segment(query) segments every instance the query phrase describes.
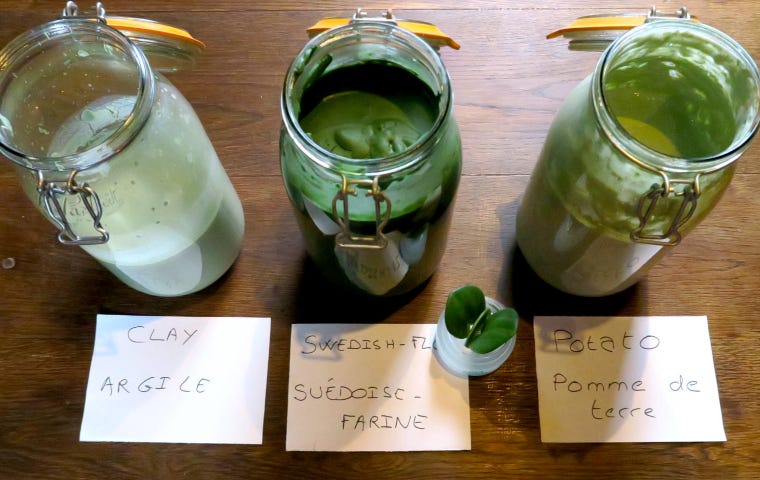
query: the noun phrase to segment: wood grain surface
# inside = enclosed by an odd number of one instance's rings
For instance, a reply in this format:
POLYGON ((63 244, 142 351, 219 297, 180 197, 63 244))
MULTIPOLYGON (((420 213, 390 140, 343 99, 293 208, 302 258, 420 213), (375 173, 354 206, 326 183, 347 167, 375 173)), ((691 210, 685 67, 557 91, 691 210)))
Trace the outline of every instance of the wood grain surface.
MULTIPOLYGON (((545 34, 584 14, 648 10, 648 3, 606 0, 538 1, 457 0, 353 3, 340 0, 315 2, 235 0, 199 1, 111 1, 104 4, 110 14, 146 17, 184 27, 208 45, 194 70, 170 77, 196 109, 242 201, 246 219, 245 246, 235 265, 219 282, 199 293, 179 298, 154 298, 127 288, 81 250, 57 244, 54 230, 24 196, 10 161, 0 161, 0 259, 15 258, 15 267, 0 270, 0 479, 28 479, 481 478, 760 479, 760 376, 760 241, 760 144, 756 140, 741 160, 733 183, 711 215, 635 287, 606 299, 584 299, 561 294, 541 283, 526 265, 514 243, 516 209, 554 115, 568 92, 594 69, 599 53, 569 52, 563 40, 545 40, 545 34), (279 101, 285 69, 307 39, 304 29, 322 17, 348 15, 359 5, 374 11, 392 6, 397 16, 433 22, 463 45, 460 51, 441 50, 455 91, 455 115, 462 134, 464 168, 448 244, 441 267, 423 289, 412 296, 376 305, 349 302, 347 314, 309 261, 280 177, 278 146, 280 119, 279 101), (285 452, 290 327, 292 323, 361 321, 395 323, 435 323, 450 289, 472 282, 518 310, 521 318, 516 350, 506 366, 491 375, 470 380, 472 450, 461 452, 365 453, 285 452), (536 314, 639 315, 708 315, 726 435, 726 443, 578 444, 543 444, 540 439, 532 319, 536 314), (211 316, 270 316, 272 325, 263 445, 214 445, 83 443, 78 442, 97 313, 211 316)), ((701 20, 730 34, 756 59, 760 58, 760 11, 755 0, 717 1, 696 0, 687 5, 701 20)), ((4 0, 0 2, 0 45, 59 14, 64 2, 44 0, 4 0)), ((681 4, 665 1, 659 7, 674 12, 681 4)))

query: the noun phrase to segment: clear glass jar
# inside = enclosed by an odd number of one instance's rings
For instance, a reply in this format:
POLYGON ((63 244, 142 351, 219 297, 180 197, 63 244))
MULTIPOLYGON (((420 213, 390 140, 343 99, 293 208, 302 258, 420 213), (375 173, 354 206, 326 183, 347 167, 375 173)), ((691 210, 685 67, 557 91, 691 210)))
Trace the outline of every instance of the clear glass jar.
POLYGON ((20 35, 0 51, 0 151, 16 164, 24 191, 46 217, 60 228, 59 240, 65 244, 79 245, 130 287, 152 295, 177 296, 200 290, 218 279, 233 263, 241 248, 244 223, 241 203, 195 112, 179 91, 161 74, 153 71, 144 53, 122 33, 106 25, 103 19, 71 17, 50 22, 20 35))
POLYGON ((352 291, 380 297, 405 293, 422 284, 437 268, 445 249, 454 199, 461 173, 461 142, 452 111, 452 93, 448 74, 437 52, 420 38, 390 22, 359 20, 327 31, 309 41, 287 70, 281 104, 283 121, 280 142, 282 176, 310 257, 328 278, 352 291))
POLYGON ((554 120, 517 214, 517 242, 527 261, 541 278, 555 287, 569 293, 584 296, 603 296, 618 292, 635 283, 709 213, 731 181, 737 161, 758 129, 760 101, 760 78, 756 64, 739 44, 715 28, 687 20, 656 20, 631 30, 614 42, 602 56, 594 72, 572 91, 554 120))
MULTIPOLYGON (((500 367, 509 357, 513 351, 516 343, 516 334, 505 343, 488 353, 476 353, 465 345, 465 339, 456 338, 449 332, 445 322, 445 310, 440 316, 436 328, 433 348, 436 359, 450 372, 459 376, 481 376, 491 373, 500 367)), ((505 305, 490 297, 486 297, 486 306, 491 313, 504 309, 505 305)))

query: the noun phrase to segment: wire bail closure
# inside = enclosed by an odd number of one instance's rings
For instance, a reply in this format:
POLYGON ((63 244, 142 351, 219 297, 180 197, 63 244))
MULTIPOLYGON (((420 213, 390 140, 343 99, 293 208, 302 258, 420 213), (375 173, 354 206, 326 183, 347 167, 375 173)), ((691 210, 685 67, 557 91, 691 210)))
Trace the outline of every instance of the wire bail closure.
POLYGON ((683 6, 679 9, 673 14, 669 14, 663 13, 658 10, 656 6, 652 6, 647 16, 647 21, 651 21, 667 19, 676 19, 691 20, 691 15, 686 6, 683 6))
POLYGON ((56 223, 60 230, 57 237, 60 243, 67 245, 96 245, 108 242, 110 235, 102 225, 101 220, 103 211, 101 202, 97 194, 86 182, 80 185, 74 179, 78 171, 74 169, 69 176, 64 186, 45 180, 42 172, 38 170, 38 184, 37 189, 40 194, 46 209, 51 219, 56 223), (99 235, 91 236, 81 236, 74 232, 66 216, 66 195, 79 196, 88 213, 93 221, 93 226, 99 235), (63 205, 59 200, 59 195, 64 197, 63 205))
POLYGON ((630 12, 607 14, 597 14, 578 17, 570 24, 548 34, 546 38, 550 39, 562 36, 569 39, 568 46, 569 50, 588 51, 602 51, 625 32, 649 22, 664 20, 681 20, 698 22, 697 18, 691 14, 686 6, 681 7, 673 13, 665 13, 658 10, 656 6, 651 6, 648 12, 634 13, 630 12))
POLYGON ((385 10, 377 17, 369 17, 367 11, 360 7, 355 10, 357 11, 352 15, 351 23, 358 21, 380 21, 392 23, 397 24, 397 20, 393 13, 391 8, 385 10))
MULTIPOLYGON (((62 13, 62 17, 66 18, 75 17, 91 17, 87 15, 79 15, 78 8, 77 4, 73 1, 67 1, 62 13)), ((95 13, 95 17, 101 22, 106 23, 106 11, 102 3, 103 2, 97 2, 94 7, 95 13)))
POLYGON ((667 246, 674 246, 679 244, 682 238, 680 230, 692 216, 696 209, 698 199, 701 193, 699 181, 700 174, 695 175, 694 180, 669 179, 665 172, 658 172, 663 176, 664 180, 660 186, 656 182, 639 200, 637 211, 639 222, 639 226, 631 232, 630 237, 633 242, 667 246), (660 200, 666 200, 671 196, 682 197, 682 201, 668 228, 663 233, 644 233, 648 223, 655 217, 655 208, 660 200), (675 189, 674 184, 685 184, 680 192, 675 189))
POLYGON ((337 247, 357 249, 370 249, 377 250, 386 248, 388 241, 383 231, 391 217, 391 201, 379 188, 378 177, 371 179, 349 180, 342 174, 342 186, 333 199, 332 206, 333 214, 342 230, 335 236, 335 243, 337 247), (350 228, 349 205, 349 196, 357 196, 357 190, 350 185, 370 187, 365 196, 372 196, 375 203, 375 235, 361 235, 352 232, 350 228), (338 211, 338 201, 342 202, 342 215, 338 211), (381 206, 385 202, 386 207, 383 213, 381 206))
POLYGON ((365 21, 376 22, 389 23, 405 29, 417 35, 427 42, 434 50, 439 51, 440 48, 445 46, 456 50, 460 49, 460 45, 452 38, 447 35, 436 26, 428 22, 413 20, 408 20, 397 18, 393 13, 392 9, 387 9, 381 12, 379 16, 370 16, 367 11, 362 8, 357 8, 350 18, 323 18, 306 30, 311 39, 318 34, 333 28, 353 23, 365 21))

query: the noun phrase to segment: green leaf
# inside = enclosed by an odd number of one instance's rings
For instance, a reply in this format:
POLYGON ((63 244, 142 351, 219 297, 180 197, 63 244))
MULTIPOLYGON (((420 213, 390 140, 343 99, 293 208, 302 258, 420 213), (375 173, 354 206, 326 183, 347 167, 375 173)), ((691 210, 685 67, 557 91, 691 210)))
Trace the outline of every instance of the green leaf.
POLYGON ((508 341, 516 334, 518 322, 518 316, 516 310, 509 308, 498 311, 487 317, 480 328, 479 334, 475 332, 468 338, 469 344, 465 343, 472 351, 483 354, 491 352, 508 341))
POLYGON ((447 300, 445 311, 445 321, 447 329, 454 337, 462 339, 467 337, 473 324, 482 312, 486 309, 485 296, 478 287, 470 285, 466 285, 451 292, 447 300))

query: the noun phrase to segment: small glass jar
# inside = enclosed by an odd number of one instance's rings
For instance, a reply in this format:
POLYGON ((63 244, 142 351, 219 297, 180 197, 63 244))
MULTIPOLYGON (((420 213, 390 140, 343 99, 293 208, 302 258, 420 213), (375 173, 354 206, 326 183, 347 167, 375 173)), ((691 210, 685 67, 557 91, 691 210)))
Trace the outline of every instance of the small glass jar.
POLYGON ((145 53, 117 29, 107 26, 103 13, 95 18, 68 16, 23 33, 0 51, 0 151, 16 164, 24 191, 46 217, 61 229, 58 239, 64 244, 79 245, 130 287, 159 297, 183 295, 202 289, 218 279, 233 263, 241 249, 244 221, 241 203, 205 132, 191 105, 165 77, 152 70, 145 53))
POLYGON ((760 77, 754 61, 738 43, 714 28, 688 20, 655 20, 635 28, 619 38, 604 52, 594 72, 571 92, 553 122, 540 157, 520 205, 517 220, 517 242, 528 263, 543 280, 565 292, 585 296, 603 296, 618 292, 635 283, 709 213, 731 181, 737 161, 758 129, 760 102, 760 77))
POLYGON ((310 257, 328 278, 351 291, 378 297, 397 295, 413 290, 432 275, 444 253, 455 195, 461 174, 461 140, 452 112, 452 95, 449 76, 437 52, 417 36, 389 21, 356 20, 313 37, 296 57, 287 72, 281 102, 283 122, 280 140, 281 167, 283 179, 310 257))
MULTIPOLYGON (((510 356, 516 343, 516 335, 500 346, 488 353, 478 353, 465 346, 465 339, 456 338, 448 331, 445 321, 445 311, 441 313, 437 324, 433 348, 436 359, 450 372, 459 376, 481 376, 491 373, 501 366, 510 356)), ((486 306, 492 314, 506 307, 495 299, 486 296, 486 306)))

